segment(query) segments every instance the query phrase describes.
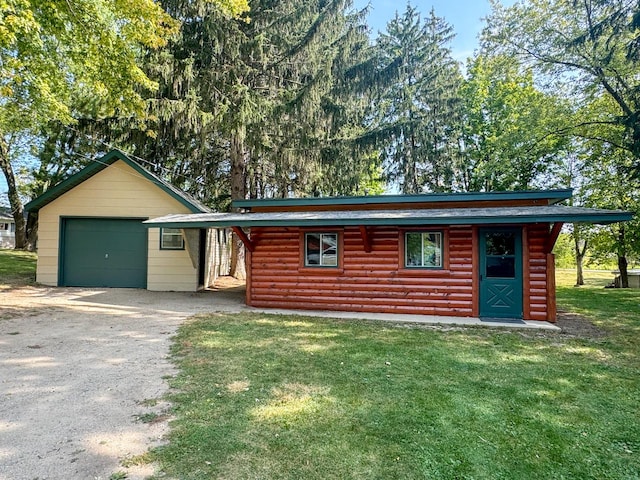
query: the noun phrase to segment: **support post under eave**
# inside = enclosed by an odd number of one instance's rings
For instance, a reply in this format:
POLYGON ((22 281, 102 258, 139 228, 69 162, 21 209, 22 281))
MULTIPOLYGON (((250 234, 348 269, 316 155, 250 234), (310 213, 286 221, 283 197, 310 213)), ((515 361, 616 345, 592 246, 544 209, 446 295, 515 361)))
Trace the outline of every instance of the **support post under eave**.
POLYGON ((360 225, 359 228, 363 243, 364 249, 366 253, 370 253, 372 250, 371 237, 369 231, 367 227, 363 225, 360 225))
POLYGON ((251 252, 254 252, 255 248, 255 244, 251 241, 244 231, 239 227, 238 227, 233 226, 232 230, 238 237, 242 242, 244 244, 245 248, 251 252))
POLYGON ((563 221, 554 223, 546 242, 545 247, 545 253, 551 253, 559 236, 561 230, 563 226, 563 221))

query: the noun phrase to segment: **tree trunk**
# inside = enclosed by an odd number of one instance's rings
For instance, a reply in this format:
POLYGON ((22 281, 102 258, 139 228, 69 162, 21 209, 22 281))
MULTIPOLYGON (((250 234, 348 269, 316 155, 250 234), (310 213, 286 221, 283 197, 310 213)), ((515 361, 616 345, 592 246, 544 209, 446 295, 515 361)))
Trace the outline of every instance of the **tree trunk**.
POLYGON ((618 268, 620 275, 620 284, 621 288, 629 288, 627 268, 628 264, 626 256, 626 235, 625 228, 624 224, 620 224, 618 232, 618 250, 617 254, 618 258, 618 268))
POLYGON ((576 282, 575 286, 584 286, 583 261, 586 253, 588 242, 587 240, 584 240, 581 247, 580 242, 579 234, 576 229, 576 227, 574 224, 574 229, 572 234, 574 241, 574 248, 576 264, 576 282))
POLYGON ((628 264, 625 256, 618 256, 618 267, 620 274, 621 288, 629 288, 628 274, 627 269, 628 264))
MULTIPOLYGON (((230 178, 231 194, 232 200, 244 199, 246 195, 246 163, 244 143, 244 127, 240 127, 231 135, 230 154, 230 159, 231 163, 230 170, 230 178)), ((246 278, 246 270, 244 262, 245 257, 244 252, 244 246, 235 233, 232 237, 232 243, 230 265, 230 275, 241 280, 246 278)))
POLYGON ((576 281, 575 286, 583 286, 584 284, 583 266, 583 262, 584 256, 576 253, 576 281))
POLYGON ((26 226, 26 244, 25 248, 30 251, 35 251, 37 246, 38 222, 38 212, 29 212, 28 214, 26 226))
POLYGON ((24 249, 26 244, 26 224, 24 216, 24 208, 18 193, 14 172, 9 159, 9 149, 5 140, 0 135, 0 168, 5 176, 8 187, 8 195, 10 206, 15 223, 15 249, 24 249))

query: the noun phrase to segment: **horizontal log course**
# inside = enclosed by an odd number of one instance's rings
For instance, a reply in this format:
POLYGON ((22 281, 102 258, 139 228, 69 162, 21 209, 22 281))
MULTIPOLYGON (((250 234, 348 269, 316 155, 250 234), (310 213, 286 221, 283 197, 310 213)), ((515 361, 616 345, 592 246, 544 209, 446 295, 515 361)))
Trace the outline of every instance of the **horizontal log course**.
POLYGON ((300 251, 300 245, 296 244, 291 244, 285 243, 276 245, 272 243, 266 243, 262 244, 258 243, 255 248, 254 253, 257 254, 263 254, 273 252, 289 252, 294 253, 298 255, 300 251))
POLYGON ((423 304, 416 302, 410 304, 394 302, 386 299, 383 303, 374 301, 360 301, 348 302, 343 298, 333 300, 329 299, 305 298, 296 297, 291 299, 291 301, 285 302, 278 298, 253 298, 252 305, 257 307, 314 309, 321 310, 352 311, 362 311, 396 313, 409 313, 433 315, 454 315, 464 313, 466 317, 471 315, 471 308, 470 304, 462 303, 446 302, 423 304))
POLYGON ((275 275, 269 272, 261 273, 255 272, 252 277, 252 285, 258 285, 262 282, 283 285, 311 284, 319 288, 323 288, 327 285, 332 285, 336 284, 345 285, 379 285, 383 286, 400 285, 409 288, 471 288, 472 283, 471 279, 451 278, 450 277, 438 278, 404 277, 383 278, 367 276, 355 276, 351 274, 339 277, 333 277, 310 275, 303 274, 293 277, 289 277, 285 275, 275 275))
POLYGON ((546 312, 536 312, 532 311, 530 315, 530 320, 541 321, 547 321, 547 316, 546 312))
MULTIPOLYGON (((404 269, 400 271, 391 270, 355 269, 313 268, 302 267, 278 268, 278 264, 272 264, 276 268, 265 268, 254 269, 252 273, 252 279, 275 278, 286 282, 305 281, 305 276, 316 282, 327 282, 331 283, 356 281, 377 283, 394 282, 418 285, 422 284, 449 285, 467 285, 471 283, 472 279, 470 274, 436 270, 428 272, 404 269), (291 273, 283 276, 284 271, 291 273)), ((268 263, 268 267, 273 266, 268 263)))
POLYGON ((531 313, 532 315, 535 311, 537 315, 538 314, 547 316, 547 305, 546 303, 543 305, 539 303, 534 303, 532 304, 531 305, 531 313))
POLYGON ((449 257, 456 258, 470 258, 473 256, 473 252, 467 248, 463 249, 459 249, 451 248, 449 250, 449 257))
POLYGON ((541 285, 537 285, 533 286, 529 289, 530 295, 546 295, 547 291, 546 287, 541 285))
POLYGON ((452 270, 464 270, 471 271, 473 267, 471 263, 450 263, 449 265, 449 269, 452 270))
POLYGON ((267 255, 261 252, 255 252, 252 258, 256 261, 267 263, 271 262, 282 263, 284 260, 292 265, 298 265, 301 256, 297 253, 283 252, 273 252, 267 255))
POLYGON ((397 267, 397 256, 393 257, 369 256, 351 255, 343 259, 345 265, 372 265, 389 264, 397 267))
POLYGON ((386 297, 401 298, 424 299, 440 299, 466 301, 471 301, 473 296, 471 290, 454 292, 447 289, 433 290, 409 290, 405 288, 384 289, 380 288, 358 289, 345 286, 338 288, 323 289, 319 290, 313 287, 304 288, 299 286, 288 288, 283 288, 264 286, 254 286, 251 291, 257 296, 267 295, 286 296, 305 296, 330 297, 334 296, 343 297, 372 298, 381 298, 386 297))
POLYGON ((546 296, 530 296, 530 303, 533 304, 542 304, 546 305, 546 296))

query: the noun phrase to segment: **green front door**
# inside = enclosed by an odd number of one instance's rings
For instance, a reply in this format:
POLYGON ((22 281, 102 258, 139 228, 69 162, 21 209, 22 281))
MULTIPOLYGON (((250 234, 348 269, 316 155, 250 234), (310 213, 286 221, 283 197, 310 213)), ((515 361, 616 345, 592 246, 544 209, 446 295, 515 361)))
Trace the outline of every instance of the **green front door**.
POLYGON ((142 224, 143 219, 79 218, 63 218, 61 228, 60 271, 60 286, 107 287, 146 288, 147 270, 147 231, 142 224))
POLYGON ((522 318, 523 314, 522 237, 520 228, 484 228, 479 231, 480 265, 480 295, 479 308, 481 317, 494 318, 522 318))

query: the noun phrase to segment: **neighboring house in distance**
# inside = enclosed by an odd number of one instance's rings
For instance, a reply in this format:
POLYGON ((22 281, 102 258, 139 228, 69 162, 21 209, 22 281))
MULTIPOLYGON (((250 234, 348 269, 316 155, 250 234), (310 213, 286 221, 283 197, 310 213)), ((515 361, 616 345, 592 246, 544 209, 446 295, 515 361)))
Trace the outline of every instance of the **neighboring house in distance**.
POLYGON ((144 288, 163 291, 193 291, 213 283, 216 272, 217 246, 222 239, 218 232, 206 230, 191 230, 187 232, 171 228, 149 230, 142 225, 143 221, 171 213, 193 214, 210 212, 208 208, 147 170, 121 152, 114 150, 25 205, 27 211, 39 211, 38 250, 36 281, 45 285, 60 286, 144 288))
POLYGON ((231 228, 242 239, 247 251, 247 304, 254 307, 418 314, 556 321, 554 256, 551 252, 564 222, 608 223, 631 220, 632 215, 626 212, 565 206, 561 203, 571 198, 571 190, 374 196, 355 197, 243 200, 233 203, 245 213, 172 215, 144 222, 151 228, 231 228))
POLYGON ((15 222, 12 215, 10 210, 5 208, 0 207, 0 248, 15 248, 15 222))

